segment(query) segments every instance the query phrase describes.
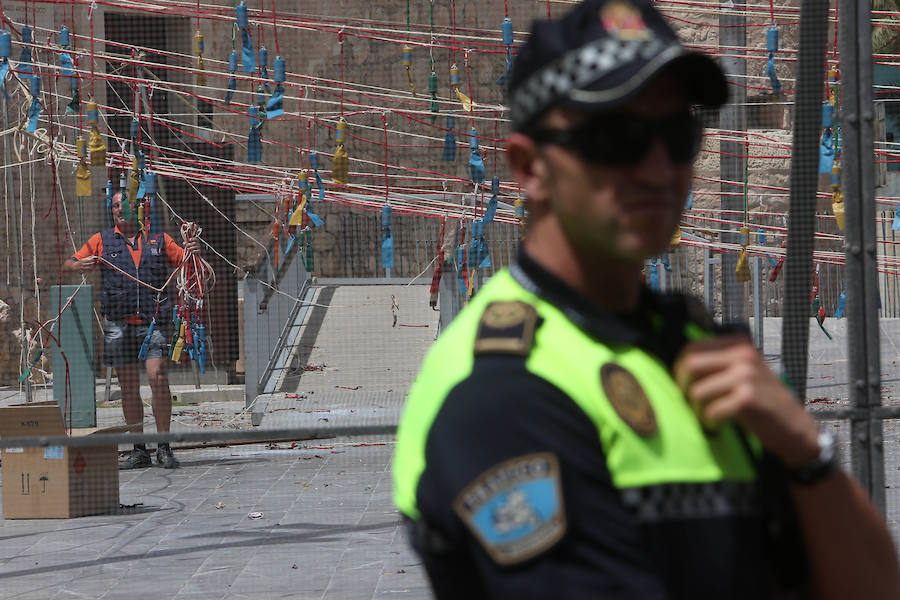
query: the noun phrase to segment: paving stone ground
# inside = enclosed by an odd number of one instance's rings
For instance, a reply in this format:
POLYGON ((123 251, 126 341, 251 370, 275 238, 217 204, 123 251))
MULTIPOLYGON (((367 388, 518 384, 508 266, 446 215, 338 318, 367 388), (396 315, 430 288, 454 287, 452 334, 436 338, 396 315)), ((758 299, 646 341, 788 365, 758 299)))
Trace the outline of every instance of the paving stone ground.
MULTIPOLYGON (((58 520, 0 520, 0 598, 61 600, 97 598, 106 600, 165 599, 179 600, 300 598, 307 599, 432 598, 420 562, 408 546, 398 512, 392 507, 390 472, 393 436, 312 440, 176 450, 182 466, 174 471, 155 468, 120 473, 121 503, 133 506, 115 514, 58 520)), ((369 308, 385 313, 376 353, 357 352, 355 360, 347 360, 348 345, 363 349, 367 342, 356 321, 325 322, 307 364, 327 366, 302 375, 268 399, 262 427, 306 426, 318 423, 396 421, 417 361, 434 330, 391 327, 390 305, 366 290, 357 290, 358 298, 335 295, 337 308, 355 307, 364 323, 369 308), (382 351, 402 354, 403 369, 393 370, 382 351), (354 368, 371 377, 356 380, 354 368), (330 348, 329 338, 342 341, 330 348), (366 390, 366 380, 377 382, 366 390)), ((809 396, 818 400, 811 408, 833 408, 847 405, 846 332, 842 322, 825 321, 834 338, 828 341, 814 325, 811 329, 809 396)), ((249 416, 240 402, 214 402, 176 408, 174 429, 249 427, 249 416)), ((885 422, 888 519, 896 541, 900 538, 900 437, 896 421, 885 422)), ((898 402, 896 363, 900 358, 900 321, 882 321, 881 355, 884 404, 898 402)), ((781 354, 780 320, 767 319, 764 353, 775 362, 781 354)), ((121 410, 115 406, 100 406, 97 417, 101 425, 121 423, 121 410)), ((849 444, 849 424, 829 421, 846 450, 849 444)), ((17 393, 0 391, 0 406, 17 401, 17 393)), ((430 324, 422 314, 407 317, 411 324, 430 324)), ((398 295, 404 310, 408 299, 398 295)))
POLYGON ((55 599, 94 598, 108 600, 145 598, 257 600, 263 598, 429 598, 429 592, 419 562, 408 547, 399 517, 391 502, 390 464, 393 448, 392 437, 361 439, 343 438, 272 447, 261 444, 177 451, 182 467, 175 470, 152 468, 120 473, 121 503, 138 507, 122 509, 116 514, 60 520, 5 520, 0 523, 0 598, 55 599))

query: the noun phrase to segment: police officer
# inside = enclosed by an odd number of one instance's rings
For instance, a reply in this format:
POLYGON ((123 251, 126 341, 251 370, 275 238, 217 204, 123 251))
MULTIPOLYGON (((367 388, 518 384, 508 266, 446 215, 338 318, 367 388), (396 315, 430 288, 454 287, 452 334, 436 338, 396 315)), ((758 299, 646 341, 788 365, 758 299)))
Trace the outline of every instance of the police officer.
MULTIPOLYGON (((133 426, 132 431, 142 432, 144 411, 140 396, 139 354, 145 339, 149 342, 144 362, 152 395, 152 406, 157 432, 170 431, 172 402, 166 370, 168 344, 162 324, 170 317, 171 305, 165 296, 140 283, 145 283, 157 289, 162 288, 168 277, 169 269, 179 265, 185 254, 199 251, 199 242, 191 239, 183 250, 168 234, 142 236, 131 219, 124 219, 121 194, 117 193, 112 198, 111 206, 114 228, 95 233, 63 266, 63 271, 86 273, 101 265, 102 281, 100 299, 104 333, 103 365, 115 368, 122 393, 122 407, 126 423, 133 426), (150 324, 155 316, 158 325, 150 332, 150 324)), ((144 444, 136 444, 130 455, 118 465, 120 469, 151 467, 152 459, 144 444)), ((156 453, 157 464, 165 468, 176 468, 179 464, 168 443, 159 443, 156 453)))
POLYGON ((395 501, 409 525, 410 537, 440 598, 513 598, 722 599, 792 597, 837 598, 900 598, 896 555, 884 523, 857 485, 836 467, 835 444, 766 365, 746 335, 719 329, 697 302, 682 296, 653 293, 641 284, 642 262, 667 250, 686 199, 702 134, 691 106, 719 106, 727 100, 726 80, 714 60, 686 50, 649 0, 587 0, 558 21, 537 23, 516 58, 508 92, 512 131, 507 140, 507 155, 513 174, 528 198, 528 231, 516 262, 491 280, 453 322, 428 355, 409 396, 400 425, 394 465, 395 501))

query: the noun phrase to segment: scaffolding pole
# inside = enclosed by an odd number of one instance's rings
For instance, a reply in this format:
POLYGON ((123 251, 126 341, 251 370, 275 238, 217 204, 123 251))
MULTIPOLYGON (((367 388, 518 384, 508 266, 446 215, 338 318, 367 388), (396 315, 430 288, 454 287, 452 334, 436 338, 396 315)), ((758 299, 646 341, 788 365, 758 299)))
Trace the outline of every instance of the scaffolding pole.
POLYGON ((848 337, 849 400, 859 410, 851 420, 851 463, 853 471, 883 515, 885 510, 883 433, 882 421, 873 417, 872 409, 880 407, 880 365, 874 164, 874 108, 872 86, 872 42, 871 3, 866 0, 841 2, 839 20, 839 47, 843 69, 841 75, 842 116, 841 123, 843 146, 841 153, 842 183, 846 213, 845 241, 846 249, 848 330, 855 334, 848 337))
MULTIPOLYGON (((21 353, 18 363, 18 370, 21 372, 25 370, 28 360, 28 348, 29 344, 26 334, 24 312, 25 308, 21 295, 24 288, 24 257, 21 244, 22 236, 20 218, 20 214, 17 209, 13 186, 8 183, 12 175, 12 159, 8 135, 3 135, 3 164, 7 167, 4 171, 4 195, 8 213, 8 217, 12 222, 12 244, 14 251, 11 256, 17 265, 18 284, 20 291, 19 324, 22 333, 21 340, 21 353)), ((5 94, 1 93, 2 106, 2 131, 9 132, 8 99, 5 94)), ((30 376, 23 382, 26 402, 32 402, 32 393, 30 376)))

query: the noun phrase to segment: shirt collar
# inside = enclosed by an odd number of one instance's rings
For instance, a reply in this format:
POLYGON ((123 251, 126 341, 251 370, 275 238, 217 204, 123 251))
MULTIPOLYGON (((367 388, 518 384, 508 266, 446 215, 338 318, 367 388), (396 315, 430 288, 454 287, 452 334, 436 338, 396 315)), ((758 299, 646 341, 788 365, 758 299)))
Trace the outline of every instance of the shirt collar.
POLYGON ((510 272, 514 279, 527 290, 555 306, 578 327, 596 339, 607 343, 637 346, 657 356, 667 364, 671 364, 686 341, 683 330, 685 320, 689 318, 685 309, 684 299, 680 296, 657 294, 642 285, 638 307, 633 311, 625 313, 611 312, 598 306, 572 287, 540 265, 520 247, 516 261, 510 267, 510 272))
MULTIPOLYGON (((117 224, 114 228, 114 233, 119 236, 128 243, 129 241, 129 237, 121 231, 117 224)), ((137 244, 139 239, 141 236, 135 233, 135 244, 137 244)))

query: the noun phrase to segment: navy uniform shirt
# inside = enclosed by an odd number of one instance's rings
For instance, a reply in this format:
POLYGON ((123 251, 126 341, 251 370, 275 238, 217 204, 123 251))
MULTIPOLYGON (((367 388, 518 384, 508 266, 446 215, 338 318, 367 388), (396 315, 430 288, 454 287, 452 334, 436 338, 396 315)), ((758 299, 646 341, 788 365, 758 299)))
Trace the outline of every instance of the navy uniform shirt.
MULTIPOLYGON (((426 466, 417 490, 417 504, 423 520, 409 523, 412 542, 421 555, 438 598, 514 598, 719 599, 770 598, 777 581, 793 586, 802 581, 805 571, 785 485, 774 465, 761 468, 767 474, 751 500, 758 509, 755 514, 714 518, 665 518, 641 520, 623 502, 619 491, 613 485, 596 427, 574 401, 549 382, 527 371, 524 357, 495 354, 477 355, 472 373, 451 391, 431 427, 426 446, 426 466), (489 542, 480 539, 453 506, 472 485, 498 475, 514 459, 549 455, 556 458, 565 524, 561 538, 536 542, 536 555, 512 564, 498 564, 489 542)), ((636 345, 653 352, 671 366, 685 342, 681 332, 691 306, 683 298, 644 293, 640 309, 628 316, 603 313, 522 253, 513 272, 518 281, 564 310, 581 327, 606 342, 636 345), (662 316, 662 331, 655 331, 648 316, 652 312, 662 316)), ((528 520, 526 503, 502 507, 508 519, 528 520)))

